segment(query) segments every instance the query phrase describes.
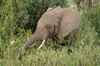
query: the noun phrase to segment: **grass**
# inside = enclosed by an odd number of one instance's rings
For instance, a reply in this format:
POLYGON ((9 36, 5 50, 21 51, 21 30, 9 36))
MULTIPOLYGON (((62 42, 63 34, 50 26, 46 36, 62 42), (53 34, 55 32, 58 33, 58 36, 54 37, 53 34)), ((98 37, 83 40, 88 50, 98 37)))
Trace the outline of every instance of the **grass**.
POLYGON ((26 54, 28 55, 22 56, 24 57, 20 60, 14 55, 13 50, 8 49, 7 53, 8 52, 7 54, 6 52, 7 56, 3 59, 2 60, 0 65, 3 66, 99 66, 100 64, 100 52, 99 54, 100 50, 100 46, 94 47, 96 46, 89 46, 87 45, 83 47, 81 46, 80 45, 79 49, 75 48, 71 49, 74 51, 70 54, 69 55, 66 48, 62 48, 62 50, 57 50, 57 51, 50 49, 45 49, 45 51, 41 49, 44 49, 42 48, 39 50, 33 49, 33 52, 29 53, 28 54, 28 50, 26 54))
MULTIPOLYGON (((3 59, 0 59, 0 65, 3 66, 99 66, 100 64, 100 48, 99 44, 98 47, 95 42, 95 37, 96 33, 93 28, 90 27, 86 28, 87 26, 87 24, 83 24, 83 22, 81 22, 80 26, 75 30, 77 31, 75 35, 76 37, 77 35, 76 40, 77 41, 73 42, 73 43, 71 47, 72 47, 72 51, 74 51, 70 54, 68 54, 68 52, 67 48, 63 47, 60 48, 55 51, 56 50, 52 49, 52 46, 54 46, 54 44, 51 39, 48 39, 41 49, 37 50, 35 46, 32 50, 31 48, 32 51, 29 50, 31 49, 24 50, 22 53, 23 57, 19 61, 18 56, 15 55, 15 51, 21 46, 22 46, 25 41, 27 40, 27 36, 31 36, 32 34, 28 32, 26 32, 25 36, 23 35, 19 37, 16 38, 18 39, 16 39, 14 44, 10 45, 8 44, 10 43, 4 43, 9 45, 8 46, 6 49, 6 51, 4 51, 3 55, 4 55, 3 59), (84 27, 81 26, 85 25, 84 26, 84 27), (25 52, 25 56, 24 54, 25 52)), ((37 44, 37 47, 41 42, 40 40, 37 44)), ((14 37, 13 39, 15 39, 14 37)), ((60 41, 59 39, 58 41, 60 41)))

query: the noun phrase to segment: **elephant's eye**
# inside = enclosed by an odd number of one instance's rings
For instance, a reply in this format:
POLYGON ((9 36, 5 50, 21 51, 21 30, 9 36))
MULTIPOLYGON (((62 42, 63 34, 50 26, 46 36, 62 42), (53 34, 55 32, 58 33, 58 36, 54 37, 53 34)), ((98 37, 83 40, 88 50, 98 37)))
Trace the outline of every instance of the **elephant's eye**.
POLYGON ((47 23, 46 28, 50 28, 52 26, 48 24, 47 23))

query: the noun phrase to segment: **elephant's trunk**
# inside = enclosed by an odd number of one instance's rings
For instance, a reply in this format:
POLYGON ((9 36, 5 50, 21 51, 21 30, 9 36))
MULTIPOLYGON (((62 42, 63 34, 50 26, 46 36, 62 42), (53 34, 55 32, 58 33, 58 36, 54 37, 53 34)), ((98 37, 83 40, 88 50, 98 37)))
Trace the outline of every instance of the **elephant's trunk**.
POLYGON ((17 56, 19 51, 20 52, 24 49, 25 49, 29 48, 32 44, 40 40, 41 40, 41 35, 40 37, 39 32, 35 32, 28 41, 26 41, 24 45, 17 50, 16 52, 17 56))

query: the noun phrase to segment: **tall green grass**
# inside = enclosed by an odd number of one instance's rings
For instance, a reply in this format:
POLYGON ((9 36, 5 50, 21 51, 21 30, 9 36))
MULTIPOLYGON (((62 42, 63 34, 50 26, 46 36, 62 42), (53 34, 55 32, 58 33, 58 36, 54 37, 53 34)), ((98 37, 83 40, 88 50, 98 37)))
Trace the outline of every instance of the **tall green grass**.
MULTIPOLYGON (((18 56, 15 55, 15 51, 28 39, 23 39, 26 38, 27 38, 32 35, 31 32, 30 30, 30 32, 26 32, 25 34, 26 36, 23 35, 19 37, 16 38, 18 39, 16 39, 14 44, 10 45, 9 44, 10 41, 3 44, 8 44, 8 46, 7 46, 5 51, 3 51, 3 53, 4 57, 1 59, 0 64, 2 66, 99 66, 100 64, 100 48, 99 44, 98 47, 95 42, 95 36, 98 34, 95 32, 95 28, 90 27, 88 23, 88 25, 86 24, 82 21, 81 22, 81 23, 77 29, 76 28, 75 38, 76 36, 76 41, 74 42, 73 43, 71 47, 72 49, 72 53, 70 54, 68 54, 68 51, 66 47, 61 47, 61 48, 56 50, 56 52, 53 48, 52 50, 52 47, 54 44, 51 39, 48 39, 41 49, 38 49, 33 47, 33 49, 24 50, 22 53, 23 56, 21 60, 18 59, 18 56), (15 45, 20 44, 17 46, 15 45), (25 52, 25 56, 24 54, 25 52)), ((0 45, 4 43, 1 42, 2 40, 1 38, 0 42, 1 43, 0 45)), ((42 42, 41 41, 36 44, 38 45, 42 42)), ((13 35, 13 39, 15 39, 14 37, 13 35)), ((60 41, 59 39, 58 41, 60 41)))

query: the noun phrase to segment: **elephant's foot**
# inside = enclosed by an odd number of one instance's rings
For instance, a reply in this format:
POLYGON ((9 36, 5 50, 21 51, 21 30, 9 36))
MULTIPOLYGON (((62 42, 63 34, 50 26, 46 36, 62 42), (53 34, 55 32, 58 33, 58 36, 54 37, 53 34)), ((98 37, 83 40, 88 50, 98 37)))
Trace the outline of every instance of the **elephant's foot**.
POLYGON ((72 50, 70 46, 67 47, 68 51, 68 54, 72 53, 72 50))
POLYGON ((53 50, 57 51, 56 50, 60 48, 61 45, 63 48, 67 48, 68 52, 68 54, 72 53, 72 48, 70 46, 66 46, 63 44, 59 44, 58 46, 55 46, 54 45, 53 50))
POLYGON ((22 55, 18 55, 20 56, 17 58, 21 60, 22 59, 22 55))

